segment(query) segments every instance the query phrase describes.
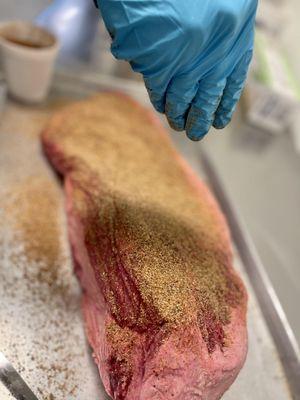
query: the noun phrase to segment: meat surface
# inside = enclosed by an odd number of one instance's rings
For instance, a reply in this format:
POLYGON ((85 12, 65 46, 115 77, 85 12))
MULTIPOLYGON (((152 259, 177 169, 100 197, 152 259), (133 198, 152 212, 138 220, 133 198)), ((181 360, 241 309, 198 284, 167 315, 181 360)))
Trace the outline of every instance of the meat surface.
POLYGON ((42 135, 44 149, 52 164, 64 177, 69 234, 76 271, 83 289, 83 309, 88 339, 94 351, 94 356, 107 393, 116 400, 218 400, 235 379, 245 360, 247 349, 246 314, 247 297, 244 286, 232 266, 232 254, 228 229, 224 218, 210 191, 191 171, 178 154, 155 116, 124 95, 115 93, 103 93, 93 98, 70 105, 53 116, 42 135))

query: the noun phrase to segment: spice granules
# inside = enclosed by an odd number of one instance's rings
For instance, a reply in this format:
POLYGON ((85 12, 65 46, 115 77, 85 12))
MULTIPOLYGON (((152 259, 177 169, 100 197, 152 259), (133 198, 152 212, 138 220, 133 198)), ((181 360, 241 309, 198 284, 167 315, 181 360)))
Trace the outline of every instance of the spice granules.
MULTIPOLYGON (((74 274, 69 250, 63 206, 63 197, 58 183, 49 168, 40 148, 39 134, 45 121, 46 112, 8 103, 0 123, 0 260, 0 348, 40 399, 53 399, 100 398, 102 392, 98 385, 98 380, 94 373, 94 367, 90 360, 90 352, 86 342, 82 324, 80 302, 80 291, 74 274)), ((7 398, 7 391, 0 386, 0 398, 7 398)))
POLYGON ((24 245, 24 251, 29 263, 35 262, 42 265, 35 278, 46 282, 50 285, 56 283, 58 278, 57 271, 63 261, 61 257, 62 253, 61 249, 59 220, 57 214, 59 207, 59 195, 57 191, 44 177, 38 176, 31 176, 14 187, 12 192, 9 193, 9 203, 4 210, 8 218, 11 217, 12 226, 16 236, 16 240, 21 241, 24 245))
POLYGON ((70 263, 67 263, 67 255, 62 247, 62 231, 59 225, 61 210, 59 205, 60 195, 55 185, 45 176, 32 176, 11 187, 5 198, 1 198, 2 224, 1 234, 6 233, 0 247, 2 262, 0 273, 0 293, 2 302, 0 306, 1 346, 20 373, 30 382, 34 378, 33 390, 46 399, 56 399, 61 395, 68 396, 78 391, 78 380, 71 366, 76 362, 76 358, 82 351, 80 340, 71 334, 70 320, 77 319, 78 329, 77 335, 81 331, 79 313, 79 292, 74 290, 70 263), (68 338, 69 344, 61 343, 68 338), (71 352, 69 345, 73 346, 71 352))
POLYGON ((136 111, 130 102, 112 94, 104 94, 94 99, 73 105, 53 118, 43 136, 46 151, 59 171, 71 170, 69 177, 73 189, 72 200, 74 209, 80 216, 85 232, 85 243, 92 263, 102 280, 102 287, 110 312, 121 327, 143 332, 154 326, 188 324, 196 319, 211 353, 218 345, 222 348, 225 343, 224 325, 230 323, 230 309, 245 300, 245 293, 231 266, 232 260, 228 233, 223 218, 209 192, 204 186, 196 187, 183 170, 179 162, 174 162, 176 156, 168 140, 157 134, 153 134, 153 124, 149 124, 148 116, 136 111))

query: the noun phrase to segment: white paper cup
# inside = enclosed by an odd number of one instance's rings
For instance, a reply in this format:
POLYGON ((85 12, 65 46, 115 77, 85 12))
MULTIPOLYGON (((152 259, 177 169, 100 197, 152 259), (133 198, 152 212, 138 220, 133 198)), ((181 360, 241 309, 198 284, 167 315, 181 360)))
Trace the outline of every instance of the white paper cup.
POLYGON ((4 23, 0 25, 0 45, 2 56, 2 62, 4 75, 8 86, 8 90, 11 95, 22 101, 35 103, 44 100, 47 95, 50 85, 53 72, 55 59, 57 55, 59 47, 58 42, 55 36, 44 29, 23 21, 16 21, 14 22, 4 23))

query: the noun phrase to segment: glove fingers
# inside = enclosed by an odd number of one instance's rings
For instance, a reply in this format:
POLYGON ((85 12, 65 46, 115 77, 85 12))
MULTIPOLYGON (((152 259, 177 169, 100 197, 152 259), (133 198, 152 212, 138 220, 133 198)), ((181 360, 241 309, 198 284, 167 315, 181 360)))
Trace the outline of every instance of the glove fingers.
POLYGON ((223 96, 216 112, 215 118, 213 124, 216 129, 221 129, 225 127, 231 120, 237 104, 241 96, 242 91, 244 87, 247 76, 248 69, 252 58, 252 49, 243 56, 241 60, 236 67, 231 75, 227 80, 227 84, 224 91, 223 96))
POLYGON ((161 94, 157 92, 152 91, 151 89, 147 88, 148 94, 151 102, 154 107, 158 112, 163 113, 165 112, 165 93, 161 94))
POLYGON ((188 137, 192 140, 197 141, 201 140, 208 132, 214 119, 215 113, 221 100, 226 83, 226 79, 223 79, 217 82, 213 80, 207 80, 200 82, 197 93, 194 99, 191 107, 188 113, 185 129, 188 137))
POLYGON ((167 99, 166 103, 166 107, 165 111, 169 124, 174 130, 179 131, 183 131, 185 128, 186 119, 188 111, 190 107, 190 102, 180 101, 180 99, 176 97, 172 96, 172 99, 167 99))
POLYGON ((184 74, 173 79, 167 90, 165 112, 166 116, 170 125, 174 130, 181 131, 185 129, 186 120, 188 111, 195 96, 197 92, 198 86, 198 82, 196 81, 192 83, 184 74))

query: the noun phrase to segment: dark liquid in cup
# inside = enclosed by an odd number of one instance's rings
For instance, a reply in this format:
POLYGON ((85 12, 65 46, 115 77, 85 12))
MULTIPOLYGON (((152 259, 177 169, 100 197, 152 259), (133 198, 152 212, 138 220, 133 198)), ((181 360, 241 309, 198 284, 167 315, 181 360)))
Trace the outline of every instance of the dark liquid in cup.
POLYGON ((16 38, 8 37, 9 36, 4 36, 4 38, 8 41, 18 45, 30 48, 39 49, 43 48, 48 47, 47 45, 35 42, 28 40, 24 40, 16 38))

